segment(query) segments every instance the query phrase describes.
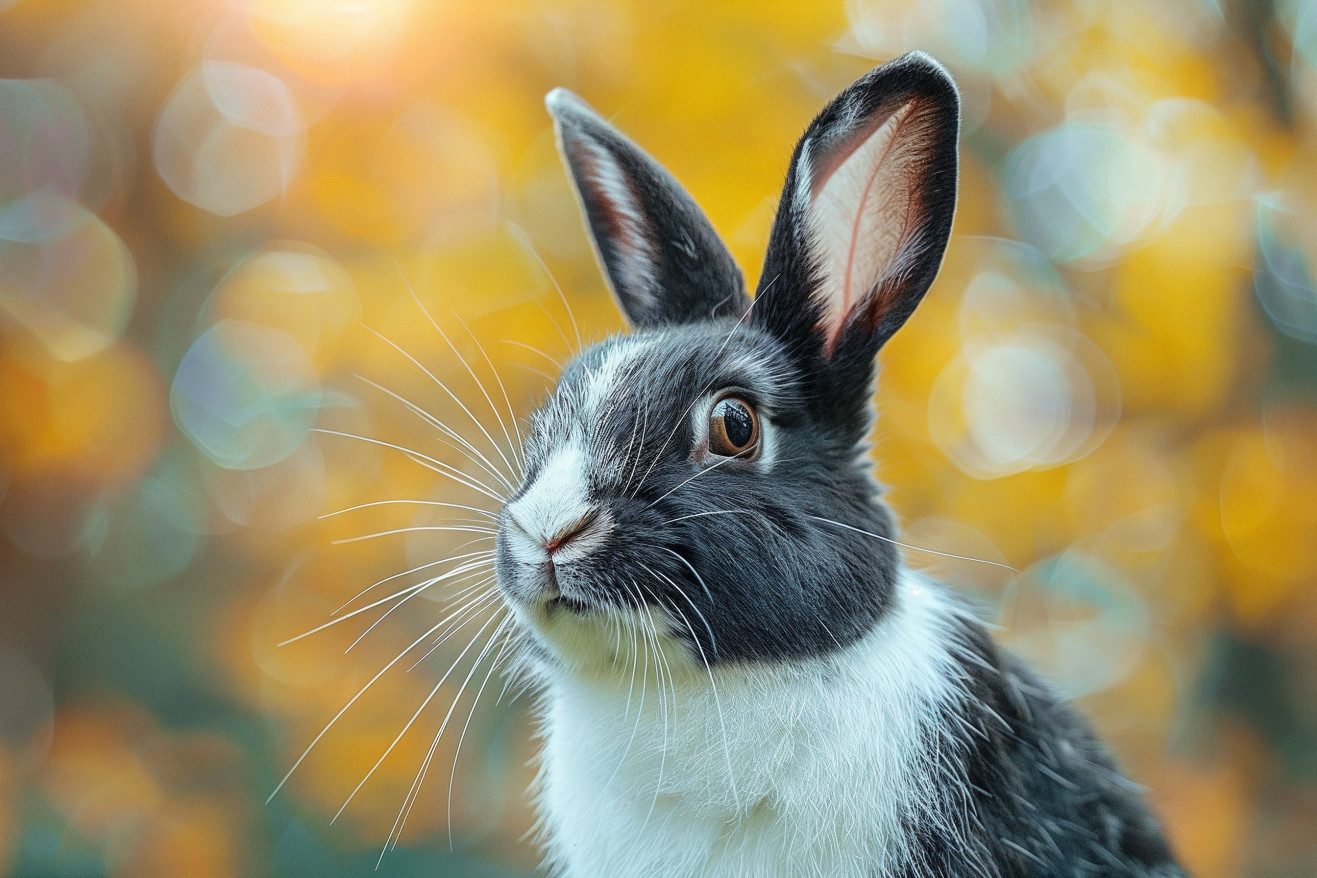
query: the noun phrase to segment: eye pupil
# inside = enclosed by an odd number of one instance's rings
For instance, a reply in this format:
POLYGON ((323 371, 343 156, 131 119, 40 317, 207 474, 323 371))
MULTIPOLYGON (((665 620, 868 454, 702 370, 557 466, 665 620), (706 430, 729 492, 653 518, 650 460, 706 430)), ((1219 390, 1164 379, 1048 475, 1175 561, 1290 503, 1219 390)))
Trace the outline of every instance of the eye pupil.
POLYGON ((748 402, 738 397, 729 396, 721 399, 715 404, 710 414, 709 429, 709 452, 722 456, 736 456, 746 460, 756 454, 755 447, 759 438, 758 416, 748 402))
POLYGON ((753 422, 749 412, 746 407, 738 402, 728 401, 723 412, 724 425, 728 439, 733 446, 740 448, 748 445, 753 436, 753 422))

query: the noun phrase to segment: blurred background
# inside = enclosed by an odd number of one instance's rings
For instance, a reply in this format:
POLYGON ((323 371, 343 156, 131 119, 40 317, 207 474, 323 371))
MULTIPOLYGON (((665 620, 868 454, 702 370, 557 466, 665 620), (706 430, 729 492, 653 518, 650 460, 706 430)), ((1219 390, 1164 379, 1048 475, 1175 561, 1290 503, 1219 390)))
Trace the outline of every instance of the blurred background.
POLYGON ((847 0, 734 3, 577 0, 0 0, 0 873, 18 876, 314 876, 531 874, 538 856, 522 837, 533 818, 523 795, 534 750, 527 705, 491 676, 488 529, 478 511, 379 501, 419 500, 495 509, 509 407, 524 417, 577 346, 623 325, 594 264, 541 99, 556 84, 577 90, 669 167, 704 206, 754 284, 790 148, 810 118, 834 93, 877 62, 920 47, 948 64, 964 91, 962 198, 943 273, 917 315, 885 350, 875 455, 910 543, 1019 570, 910 551, 907 560, 952 582, 1087 711, 1156 805, 1185 861, 1201 877, 1317 875, 1317 209, 1317 4, 1308 0, 847 0), (495 464, 477 467, 430 417, 450 426, 495 464))

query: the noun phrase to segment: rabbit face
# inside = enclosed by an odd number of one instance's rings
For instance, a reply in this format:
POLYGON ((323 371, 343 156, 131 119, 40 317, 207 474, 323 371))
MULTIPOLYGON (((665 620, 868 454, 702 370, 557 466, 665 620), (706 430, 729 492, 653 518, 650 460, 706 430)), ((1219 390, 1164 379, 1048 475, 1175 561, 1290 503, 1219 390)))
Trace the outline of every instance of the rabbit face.
MULTIPOLYGON (((837 441, 836 430, 818 420, 806 392, 807 383, 775 338, 753 327, 724 319, 618 337, 590 348, 568 367, 550 401, 534 417, 526 444, 527 478, 501 514, 497 561, 504 592, 538 630, 552 627, 557 617, 659 612, 670 635, 684 643, 694 661, 769 660, 817 653, 844 645, 868 629, 882 609, 897 567, 890 542, 853 538, 853 533, 822 518, 885 534, 890 528, 856 448, 837 441)), ((571 632, 582 626, 578 618, 558 627, 571 632)))
POLYGON ((732 257, 694 201, 668 173, 577 98, 559 88, 546 98, 605 278, 636 332, 590 347, 567 366, 550 401, 534 416, 526 451, 528 476, 501 513, 496 558, 501 589, 547 659, 578 666, 616 662, 621 623, 641 624, 686 646, 682 651, 702 672, 716 662, 773 662, 840 650, 872 628, 891 602, 899 567, 889 513, 880 501, 866 456, 875 354, 911 313, 935 276, 949 234, 955 197, 958 106, 955 87, 937 63, 916 52, 878 68, 845 90, 815 119, 795 149, 753 305, 732 257))

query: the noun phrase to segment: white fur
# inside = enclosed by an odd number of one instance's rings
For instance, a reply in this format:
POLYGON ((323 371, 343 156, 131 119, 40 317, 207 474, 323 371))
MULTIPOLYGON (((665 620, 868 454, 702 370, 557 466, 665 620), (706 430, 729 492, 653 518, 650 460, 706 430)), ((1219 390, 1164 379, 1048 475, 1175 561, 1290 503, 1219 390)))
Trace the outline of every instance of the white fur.
POLYGON ((536 479, 518 499, 507 506, 507 512, 522 531, 542 544, 546 544, 561 536, 584 517, 590 510, 585 473, 585 452, 578 441, 564 444, 548 458, 536 479))
MULTIPOLYGON (((571 620, 572 630, 550 627, 568 623, 526 613, 522 619, 562 656, 592 651, 595 661, 575 663, 573 671, 544 669, 543 747, 540 801, 550 862, 561 874, 579 878, 642 876, 704 876, 869 875, 898 866, 907 854, 901 821, 921 815, 936 786, 925 748, 936 727, 936 710, 957 692, 946 626, 955 611, 941 592, 914 574, 904 573, 892 611, 867 636, 832 656, 782 665, 748 665, 710 670, 689 649, 664 636, 664 664, 640 636, 600 620, 571 620)), ((673 620, 654 619, 660 628, 673 620)))

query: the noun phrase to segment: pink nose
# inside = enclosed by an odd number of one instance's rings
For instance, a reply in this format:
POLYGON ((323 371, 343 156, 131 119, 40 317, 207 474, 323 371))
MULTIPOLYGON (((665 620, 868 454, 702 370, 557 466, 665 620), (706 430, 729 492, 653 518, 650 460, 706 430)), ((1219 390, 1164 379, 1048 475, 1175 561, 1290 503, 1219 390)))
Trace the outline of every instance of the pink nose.
POLYGON ((568 543, 577 537, 588 528, 595 518, 595 513, 591 512, 566 527, 553 537, 541 543, 546 551, 551 555, 564 545, 568 543))

